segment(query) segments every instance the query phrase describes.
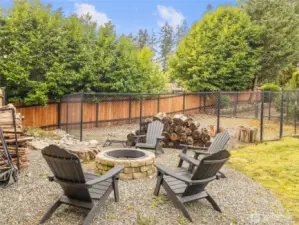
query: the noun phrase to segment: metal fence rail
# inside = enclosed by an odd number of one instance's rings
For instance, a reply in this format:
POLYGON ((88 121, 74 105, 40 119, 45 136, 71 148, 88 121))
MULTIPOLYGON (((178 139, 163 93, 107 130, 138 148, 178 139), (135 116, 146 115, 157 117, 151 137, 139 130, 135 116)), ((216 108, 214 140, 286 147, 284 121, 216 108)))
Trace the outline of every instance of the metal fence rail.
POLYGON ((244 91, 226 92, 222 91, 212 92, 197 92, 172 94, 170 93, 148 94, 116 93, 77 93, 64 96, 60 102, 50 102, 47 107, 37 105, 31 106, 17 106, 17 110, 25 116, 25 125, 51 129, 60 128, 82 140, 97 139, 102 136, 110 136, 114 138, 125 138, 125 135, 133 129, 138 129, 143 120, 154 115, 159 112, 165 112, 169 114, 184 113, 182 114, 190 115, 205 126, 214 126, 218 129, 224 128, 232 130, 241 125, 255 127, 259 129, 259 141, 275 140, 285 136, 296 134, 297 130, 298 113, 297 104, 299 96, 299 90, 282 90, 281 92, 259 91, 244 91), (35 123, 30 125, 28 121, 35 123), (26 118, 31 118, 27 121, 26 122, 26 118))

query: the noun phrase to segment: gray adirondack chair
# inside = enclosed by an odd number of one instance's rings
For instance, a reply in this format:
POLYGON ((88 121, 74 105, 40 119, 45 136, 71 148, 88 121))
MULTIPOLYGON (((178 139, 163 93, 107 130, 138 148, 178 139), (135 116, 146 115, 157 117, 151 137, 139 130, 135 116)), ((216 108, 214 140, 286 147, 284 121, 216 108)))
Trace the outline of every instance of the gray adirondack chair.
POLYGON ((164 125, 162 122, 158 121, 153 121, 148 125, 147 134, 145 135, 138 135, 137 138, 137 142, 135 146, 136 148, 155 149, 155 154, 158 154, 159 152, 164 153, 164 151, 160 144, 160 140, 164 138, 162 135, 164 125), (146 135, 146 143, 140 143, 140 137, 145 137, 146 135))
POLYGON ((221 212, 220 208, 214 200, 208 193, 205 189, 208 183, 216 179, 216 174, 220 169, 228 160, 230 155, 227 150, 222 150, 218 152, 211 155, 207 155, 203 157, 194 173, 190 173, 185 170, 180 170, 176 172, 173 172, 167 168, 160 164, 154 163, 158 171, 157 183, 155 188, 154 195, 158 196, 161 185, 165 190, 168 197, 173 203, 175 207, 181 210, 184 216, 192 222, 192 219, 190 215, 184 205, 184 203, 194 201, 200 199, 206 199, 213 207, 217 211, 221 212))
POLYGON ((83 225, 87 225, 91 223, 93 218, 99 211, 100 207, 108 197, 113 190, 116 203, 119 199, 118 184, 119 173, 123 170, 123 166, 116 166, 103 175, 99 176, 89 173, 83 173, 80 161, 76 155, 69 152, 54 145, 50 145, 42 150, 42 154, 53 174, 54 175, 48 177, 49 181, 54 181, 58 183, 63 190, 63 193, 57 201, 53 204, 40 221, 40 224, 44 223, 55 211, 61 204, 66 204, 83 208, 90 210, 84 220, 83 225))
MULTIPOLYGON (((201 159, 206 155, 210 155, 219 151, 223 150, 225 147, 230 138, 229 134, 227 130, 217 134, 214 140, 209 147, 200 147, 184 145, 180 146, 184 148, 182 152, 179 156, 180 158, 179 162, 178 167, 182 167, 184 161, 190 164, 188 170, 191 171, 193 170, 195 166, 198 166, 201 159), (187 151, 189 148, 194 150, 194 156, 193 158, 187 155, 187 151)), ((218 177, 222 177, 225 178, 226 177, 223 173, 219 171, 220 176, 218 177)))

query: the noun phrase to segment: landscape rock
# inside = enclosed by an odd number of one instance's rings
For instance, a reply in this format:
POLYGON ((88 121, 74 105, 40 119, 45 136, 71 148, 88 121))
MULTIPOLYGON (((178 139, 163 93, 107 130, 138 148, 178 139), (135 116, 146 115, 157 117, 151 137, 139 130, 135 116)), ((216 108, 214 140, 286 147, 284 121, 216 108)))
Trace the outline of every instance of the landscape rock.
POLYGON ((100 143, 96 140, 90 140, 88 146, 92 148, 96 148, 99 144, 100 143))
POLYGON ((49 146, 49 143, 45 141, 35 141, 37 140, 30 142, 27 144, 32 147, 31 148, 31 149, 36 150, 41 150, 46 147, 49 146))

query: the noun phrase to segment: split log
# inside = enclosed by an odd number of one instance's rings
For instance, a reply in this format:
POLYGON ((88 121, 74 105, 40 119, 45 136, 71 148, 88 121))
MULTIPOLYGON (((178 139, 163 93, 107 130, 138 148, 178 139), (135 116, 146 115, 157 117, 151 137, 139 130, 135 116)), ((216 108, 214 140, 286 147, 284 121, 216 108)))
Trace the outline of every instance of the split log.
POLYGON ((185 130, 183 126, 178 125, 176 126, 175 127, 174 132, 178 134, 183 133, 185 130))
POLYGON ((191 122, 189 126, 192 131, 196 130, 200 125, 198 122, 191 122))
POLYGON ((185 132, 187 136, 191 136, 192 134, 192 130, 190 128, 186 128, 185 131, 185 132))
POLYGON ((179 141, 183 143, 185 143, 187 138, 187 135, 185 133, 181 133, 179 136, 179 141))
POLYGON ((188 138, 187 136, 186 143, 188 145, 193 145, 194 143, 193 139, 190 135, 188 138))
POLYGON ((206 129, 202 129, 201 135, 200 138, 203 142, 204 144, 208 142, 209 140, 210 142, 210 136, 207 130, 206 129))
POLYGON ((201 133, 202 133, 198 128, 196 131, 195 129, 192 133, 192 136, 194 140, 199 140, 201 137, 201 133))
POLYGON ((157 120, 162 122, 163 118, 166 118, 167 116, 167 114, 163 112, 161 112, 157 113, 154 117, 153 115, 153 121, 157 120))
POLYGON ((164 140, 169 140, 170 138, 170 134, 169 133, 164 131, 162 134, 163 137, 164 135, 164 140))
POLYGON ((175 133, 171 133, 170 138, 170 140, 174 141, 178 140, 178 135, 175 133))
POLYGON ((185 122, 188 122, 186 121, 191 120, 186 116, 185 116, 182 114, 177 114, 175 115, 174 115, 173 119, 173 123, 177 125, 183 126, 185 122))

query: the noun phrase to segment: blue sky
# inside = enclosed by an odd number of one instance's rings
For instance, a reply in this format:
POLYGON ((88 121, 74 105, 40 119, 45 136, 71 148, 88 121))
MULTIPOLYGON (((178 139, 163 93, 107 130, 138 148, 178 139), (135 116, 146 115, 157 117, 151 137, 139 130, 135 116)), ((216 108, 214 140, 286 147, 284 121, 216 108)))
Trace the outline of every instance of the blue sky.
MULTIPOLYGON (((57 8, 62 8, 67 16, 73 13, 82 14, 89 12, 98 23, 100 25, 110 20, 116 27, 117 33, 122 33, 129 34, 130 32, 135 33, 140 29, 145 29, 158 31, 161 24, 167 22, 174 26, 181 23, 185 18, 189 26, 194 22, 200 19, 206 9, 208 4, 212 5, 214 9, 223 4, 236 4, 236 0, 42 0, 42 3, 51 4, 55 10, 57 8)), ((12 0, 0 0, 0 7, 7 8, 12 4, 12 0)))

